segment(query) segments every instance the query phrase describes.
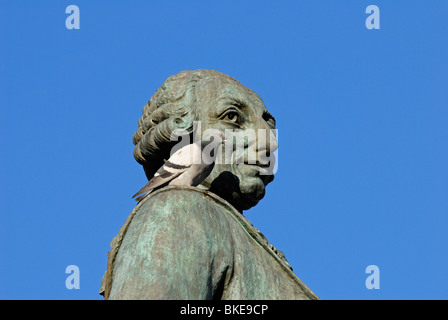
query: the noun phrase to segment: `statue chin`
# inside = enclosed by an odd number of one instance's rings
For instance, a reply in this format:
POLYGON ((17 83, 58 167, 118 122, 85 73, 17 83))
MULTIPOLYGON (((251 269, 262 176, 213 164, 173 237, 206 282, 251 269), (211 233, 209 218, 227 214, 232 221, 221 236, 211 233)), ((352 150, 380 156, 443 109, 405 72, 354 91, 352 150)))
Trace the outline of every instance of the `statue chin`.
POLYGON ((232 165, 229 171, 221 171, 218 173, 213 173, 204 181, 202 185, 212 192, 218 195, 229 202, 239 211, 247 210, 254 206, 265 196, 265 186, 273 180, 273 176, 260 176, 258 167, 252 165, 242 164, 232 165))
POLYGON ((235 196, 233 200, 236 204, 238 210, 247 210, 254 206, 264 197, 265 193, 265 186, 262 181, 258 178, 251 177, 246 179, 239 184, 240 192, 235 196))

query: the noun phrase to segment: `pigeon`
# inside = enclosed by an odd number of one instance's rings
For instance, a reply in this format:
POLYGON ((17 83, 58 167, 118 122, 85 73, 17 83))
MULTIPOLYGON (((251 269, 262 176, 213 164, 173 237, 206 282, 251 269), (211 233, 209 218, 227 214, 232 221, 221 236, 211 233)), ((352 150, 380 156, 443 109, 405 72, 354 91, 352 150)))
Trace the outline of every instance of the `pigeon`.
POLYGON ((210 174, 214 167, 218 149, 225 141, 223 133, 220 132, 214 136, 212 141, 200 140, 181 148, 170 156, 170 158, 161 166, 150 181, 131 198, 137 197, 135 200, 139 202, 149 195, 153 190, 164 187, 168 185, 189 186, 197 186, 210 174))

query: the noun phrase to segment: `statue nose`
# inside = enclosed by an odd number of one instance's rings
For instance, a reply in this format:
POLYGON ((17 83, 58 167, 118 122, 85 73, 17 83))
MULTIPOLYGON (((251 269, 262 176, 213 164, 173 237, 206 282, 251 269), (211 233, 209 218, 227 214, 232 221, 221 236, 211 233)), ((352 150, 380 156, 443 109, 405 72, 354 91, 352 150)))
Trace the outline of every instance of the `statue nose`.
POLYGON ((275 152, 278 148, 278 144, 277 135, 275 130, 270 129, 269 142, 268 146, 267 147, 268 152, 275 152))
POLYGON ((264 147, 268 157, 272 152, 274 152, 278 149, 277 130, 270 127, 261 116, 258 124, 259 130, 258 128, 257 141, 257 151, 262 152, 264 147))

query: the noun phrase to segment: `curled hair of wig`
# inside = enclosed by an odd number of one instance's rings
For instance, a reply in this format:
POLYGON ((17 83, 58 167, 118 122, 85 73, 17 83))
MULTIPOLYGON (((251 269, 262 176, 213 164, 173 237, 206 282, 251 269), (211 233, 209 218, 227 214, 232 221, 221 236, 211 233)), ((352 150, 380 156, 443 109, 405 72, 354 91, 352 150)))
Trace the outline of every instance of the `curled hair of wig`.
POLYGON ((187 130, 188 134, 192 134, 193 130, 193 123, 196 119, 196 106, 195 87, 197 82, 206 78, 221 77, 236 80, 226 75, 216 71, 210 70, 197 70, 193 71, 183 71, 175 75, 169 77, 155 93, 147 104, 143 107, 142 114, 138 122, 138 128, 133 136, 134 152, 134 159, 143 166, 146 175, 148 179, 152 178, 154 174, 169 156, 171 148, 177 143, 177 140, 173 141, 172 134, 177 129, 187 130))

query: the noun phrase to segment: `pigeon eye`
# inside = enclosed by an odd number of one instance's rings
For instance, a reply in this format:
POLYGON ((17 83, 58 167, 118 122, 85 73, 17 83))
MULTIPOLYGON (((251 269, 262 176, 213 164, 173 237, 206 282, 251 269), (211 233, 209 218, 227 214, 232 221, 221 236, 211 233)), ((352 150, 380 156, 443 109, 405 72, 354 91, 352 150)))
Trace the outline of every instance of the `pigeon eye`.
POLYGON ((237 112, 231 111, 226 114, 223 119, 224 120, 234 123, 239 123, 239 114, 237 112))

